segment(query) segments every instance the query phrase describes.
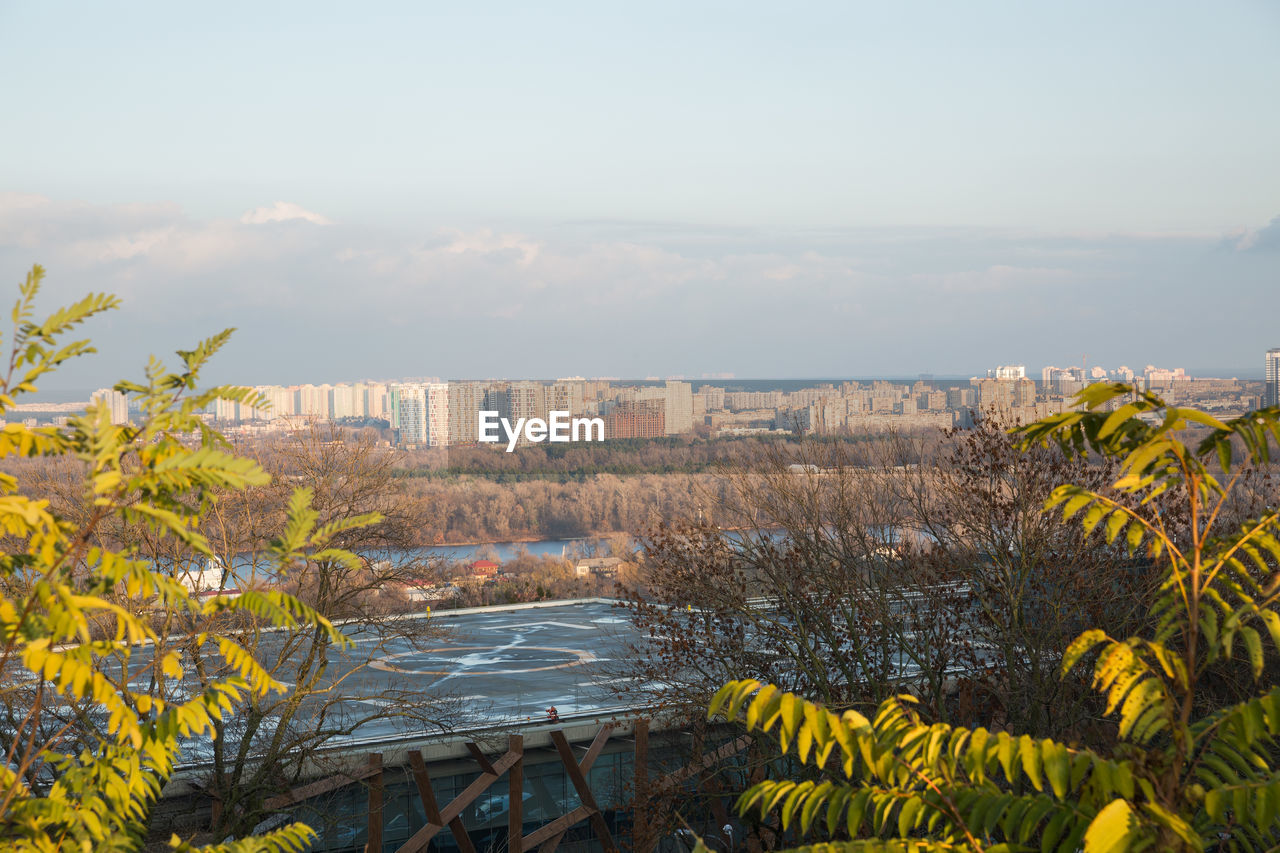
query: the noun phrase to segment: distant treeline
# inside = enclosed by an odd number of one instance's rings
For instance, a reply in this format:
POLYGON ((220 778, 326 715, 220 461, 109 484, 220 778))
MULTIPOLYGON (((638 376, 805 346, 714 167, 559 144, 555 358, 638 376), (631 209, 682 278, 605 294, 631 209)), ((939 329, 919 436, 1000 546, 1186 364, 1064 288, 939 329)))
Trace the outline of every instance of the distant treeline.
MULTIPOLYGON (((675 518, 698 518, 726 499, 729 487, 726 472, 750 465, 754 458, 794 452, 798 440, 790 436, 707 439, 691 436, 619 440, 597 443, 534 445, 509 453, 487 447, 464 447, 408 452, 375 446, 382 436, 371 428, 351 430, 320 428, 314 433, 272 436, 245 443, 240 449, 255 456, 287 486, 311 481, 315 475, 310 456, 359 457, 347 478, 376 467, 385 481, 383 515, 413 517, 404 534, 418 545, 587 537, 613 533, 638 534, 660 521, 675 518)), ((70 463, 57 466, 39 458, 9 461, 5 468, 26 482, 34 494, 52 497, 74 484, 70 463)), ((843 450, 852 465, 871 455, 873 442, 862 436, 806 438, 804 444, 843 450)), ((62 498, 74 504, 76 497, 68 491, 62 498)))
POLYGON ((543 479, 501 483, 473 477, 455 477, 449 480, 418 478, 400 480, 406 498, 424 504, 425 515, 432 520, 434 529, 424 532, 424 543, 446 542, 508 541, 529 538, 561 538, 582 537, 617 531, 637 532, 666 517, 697 517, 700 509, 722 499, 726 480, 711 474, 673 474, 622 477, 603 473, 586 480, 575 479, 561 483, 543 479))
MULTIPOLYGON (((764 447, 790 444, 794 439, 785 436, 751 437, 709 439, 692 436, 671 436, 651 439, 619 439, 596 443, 540 444, 523 447, 509 454, 491 447, 451 447, 446 450, 404 454, 397 471, 398 476, 444 481, 474 478, 500 483, 546 480, 562 483, 574 481, 585 483, 603 474, 621 477, 676 474, 691 475, 713 473, 726 463, 753 457, 764 447)), ((848 444, 854 453, 865 437, 832 436, 806 439, 811 443, 815 441, 848 444)))

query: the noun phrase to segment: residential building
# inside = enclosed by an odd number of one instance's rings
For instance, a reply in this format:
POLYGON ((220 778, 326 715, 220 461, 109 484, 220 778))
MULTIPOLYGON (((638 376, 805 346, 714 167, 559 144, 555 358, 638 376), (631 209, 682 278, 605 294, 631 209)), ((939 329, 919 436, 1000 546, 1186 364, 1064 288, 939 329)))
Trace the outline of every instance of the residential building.
POLYGON ((917 406, 918 410, 941 411, 947 409, 947 392, 940 390, 933 390, 931 389, 917 394, 917 406))
POLYGON ((240 419, 240 411, 238 402, 233 400, 218 399, 214 401, 213 414, 216 421, 227 423, 237 423, 240 419))
POLYGON ((665 430, 668 435, 690 432, 693 428, 693 405, 691 385, 687 382, 679 381, 667 381, 665 389, 665 430))
POLYGON ((297 414, 295 393, 292 389, 275 385, 269 386, 260 386, 256 389, 266 398, 267 408, 254 410, 251 418, 269 420, 276 417, 285 417, 297 414))
POLYGON ((449 432, 449 445, 473 444, 478 441, 479 422, 479 412, 485 409, 486 392, 484 384, 477 382, 449 382, 448 386, 449 432))
POLYGON ((1273 406, 1280 405, 1280 348, 1272 348, 1266 352, 1265 373, 1265 391, 1263 397, 1264 406, 1273 406))
POLYGON ((583 382, 571 380, 560 380, 545 388, 544 394, 548 411, 565 411, 573 415, 580 415, 584 413, 584 403, 583 382))
POLYGON ((946 400, 947 408, 955 410, 971 407, 975 405, 975 391, 971 388, 965 388, 957 387, 946 390, 946 400))
POLYGON ((109 388, 96 390, 91 396, 91 402, 96 403, 100 400, 105 400, 110 410, 110 416, 113 424, 121 425, 129 423, 129 411, 128 400, 125 394, 109 388))
POLYGON ((993 408, 998 411, 1007 412, 1011 409, 1033 406, 1036 400, 1036 390, 1034 381, 1024 378, 1013 380, 987 378, 989 379, 976 380, 977 389, 977 407, 984 411, 993 408))
POLYGON ((318 386, 307 384, 298 387, 298 398, 297 411, 300 415, 317 418, 328 419, 330 415, 330 397, 331 386, 327 385, 318 386))
POLYGON ((428 443, 428 417, 426 391, 423 385, 398 385, 391 388, 392 408, 395 413, 395 420, 391 421, 391 427, 397 431, 397 440, 400 445, 411 446, 422 446, 428 443))
POLYGON ((652 438, 666 436, 665 417, 665 405, 662 400, 650 399, 621 401, 611 408, 605 416, 605 435, 607 439, 630 438, 652 438))
MULTIPOLYGON (((512 425, 516 424, 519 420, 537 418, 546 421, 548 414, 545 386, 541 383, 533 381, 512 382, 506 389, 506 416, 512 425)), ((518 439, 518 444, 522 445, 530 443, 522 431, 518 439)), ((504 442, 510 437, 504 437, 504 442)))
POLYGON ((1001 365, 992 370, 989 370, 987 378, 1001 380, 1017 380, 1026 378, 1025 365, 1001 365))
POLYGON ((694 396, 702 398, 702 404, 705 412, 711 412, 723 410, 725 407, 725 392, 723 388, 705 385, 700 387, 699 392, 694 396))
POLYGON ((330 391, 330 411, 333 418, 363 417, 363 406, 357 407, 355 388, 350 385, 342 384, 333 386, 330 391))
POLYGON ((430 383, 423 387, 425 411, 426 444, 432 447, 444 447, 449 445, 449 396, 447 383, 430 383))

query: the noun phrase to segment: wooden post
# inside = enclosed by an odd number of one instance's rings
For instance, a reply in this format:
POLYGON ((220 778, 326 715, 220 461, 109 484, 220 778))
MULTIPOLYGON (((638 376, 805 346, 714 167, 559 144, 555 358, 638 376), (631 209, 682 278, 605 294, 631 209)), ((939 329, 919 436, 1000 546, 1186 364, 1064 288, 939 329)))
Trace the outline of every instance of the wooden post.
MULTIPOLYGON (((428 824, 439 826, 445 825, 432 788, 428 771, 420 750, 410 750, 408 754, 411 768, 426 815, 428 824)), ((462 853, 476 853, 460 817, 455 817, 447 823, 462 853)))
POLYGON ((523 833, 523 736, 514 734, 509 736, 508 751, 521 756, 508 771, 509 814, 508 827, 508 853, 523 853, 522 839, 523 833))
MULTIPOLYGON (((522 756, 509 752, 497 761, 492 763, 493 773, 484 773, 459 794, 447 805, 440 809, 440 818, 452 828, 454 822, 469 805, 497 781, 499 776, 513 765, 522 756)), ((427 849, 429 842, 444 828, 437 823, 431 822, 414 833, 399 849, 397 853, 421 853, 427 849)))
POLYGON ((549 733, 558 753, 565 770, 579 797, 580 801, 585 808, 590 810, 589 819, 600 843, 605 853, 617 853, 617 849, 581 767, 562 731, 556 730, 549 733))
POLYGON ((374 771, 370 784, 368 794, 368 829, 366 849, 367 853, 381 853, 383 846, 383 788, 382 753, 370 753, 369 758, 370 769, 374 771))
POLYGON ((647 764, 648 750, 649 720, 641 718, 635 721, 634 781, 633 802, 633 842, 635 853, 650 853, 653 849, 652 833, 649 828, 648 799, 648 769, 647 764))

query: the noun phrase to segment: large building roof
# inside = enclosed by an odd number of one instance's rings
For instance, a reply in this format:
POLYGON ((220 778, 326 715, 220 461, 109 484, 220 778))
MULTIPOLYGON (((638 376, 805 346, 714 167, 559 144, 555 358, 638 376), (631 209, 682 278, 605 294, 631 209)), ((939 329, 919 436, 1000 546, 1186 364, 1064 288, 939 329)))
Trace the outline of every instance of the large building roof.
MULTIPOLYGON (((356 645, 344 668, 339 661, 332 677, 352 716, 366 716, 368 710, 397 692, 422 693, 442 700, 442 718, 451 732, 546 723, 552 707, 560 718, 597 717, 630 710, 611 688, 626 677, 620 673, 627 643, 638 638, 631 623, 612 601, 605 599, 580 600, 433 612, 429 619, 445 636, 424 644, 382 639, 366 629, 348 634, 356 645), (372 656, 367 650, 370 643, 381 646, 372 656), (372 658, 371 664, 357 668, 352 664, 372 658)), ((350 742, 389 741, 426 736, 444 731, 393 717, 365 722, 351 734, 350 742)))

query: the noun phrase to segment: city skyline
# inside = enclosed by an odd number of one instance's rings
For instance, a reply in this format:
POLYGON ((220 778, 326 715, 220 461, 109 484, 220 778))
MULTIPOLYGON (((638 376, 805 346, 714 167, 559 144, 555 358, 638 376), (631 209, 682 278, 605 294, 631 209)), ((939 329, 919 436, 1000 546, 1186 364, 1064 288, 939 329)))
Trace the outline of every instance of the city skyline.
MULTIPOLYGON (((582 424, 595 431, 591 440, 654 438, 696 434, 704 438, 769 434, 835 434, 867 430, 971 427, 992 409, 1017 422, 1028 422, 1080 406, 1076 395, 1091 383, 1115 382, 1161 395, 1168 403, 1193 403, 1226 418, 1276 399, 1280 347, 1266 352, 1267 381, 1195 377, 1182 370, 1148 366, 1139 373, 1129 368, 1044 367, 1037 382, 1022 364, 1001 364, 967 380, 794 381, 788 389, 768 380, 751 383, 669 380, 644 384, 599 379, 440 381, 436 378, 385 382, 254 386, 258 401, 218 400, 203 413, 205 418, 240 437, 290 433, 321 423, 382 430, 386 443, 412 450, 505 442, 507 453, 543 440, 572 441, 582 424)), ((27 425, 64 425, 82 404, 24 404, 11 408, 27 425)), ((124 394, 99 388, 90 399, 107 401, 113 423, 130 422, 131 406, 124 394)))

